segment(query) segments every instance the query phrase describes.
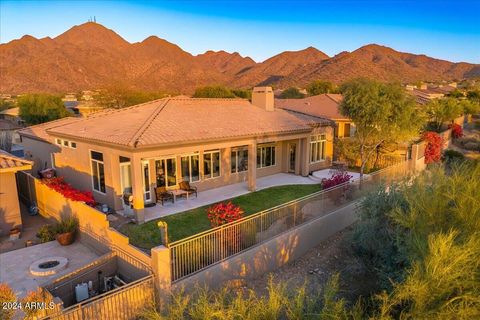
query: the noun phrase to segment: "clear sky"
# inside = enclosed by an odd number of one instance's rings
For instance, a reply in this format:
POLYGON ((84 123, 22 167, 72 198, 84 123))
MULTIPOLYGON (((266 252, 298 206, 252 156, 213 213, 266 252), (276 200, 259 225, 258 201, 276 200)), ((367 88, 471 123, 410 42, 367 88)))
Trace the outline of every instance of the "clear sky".
POLYGON ((351 51, 365 44, 376 43, 388 46, 400 51, 423 54, 447 60, 480 63, 480 0, 436 1, 423 0, 369 1, 353 0, 305 1, 10 1, 0 0, 0 41, 4 43, 28 34, 38 37, 57 36, 71 27, 87 21, 95 15, 97 22, 115 31, 130 42, 141 41, 152 34, 178 45, 192 54, 202 53, 207 50, 217 50, 236 51, 259 62, 284 50, 299 50, 312 45, 331 56, 343 51, 351 51))

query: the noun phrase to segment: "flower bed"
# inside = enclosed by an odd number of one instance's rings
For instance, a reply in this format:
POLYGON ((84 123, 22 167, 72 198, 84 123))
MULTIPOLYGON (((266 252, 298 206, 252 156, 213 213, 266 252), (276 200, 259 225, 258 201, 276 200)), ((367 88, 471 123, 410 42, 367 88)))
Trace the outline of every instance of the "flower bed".
POLYGON ((48 178, 42 179, 42 182, 50 188, 58 192, 68 199, 75 201, 79 201, 84 202, 88 205, 94 207, 96 203, 92 193, 88 191, 81 191, 74 188, 72 186, 65 182, 63 177, 57 177, 53 178, 48 178))
POLYGON ((441 155, 443 140, 441 136, 437 133, 435 132, 429 131, 424 133, 423 137, 424 139, 427 143, 425 149, 425 164, 428 164, 438 162, 441 160, 441 155))
POLYGON ((349 181, 353 176, 350 175, 346 172, 338 172, 334 174, 329 178, 328 179, 324 178, 321 183, 324 190, 335 186, 349 181))
POLYGON ((463 135, 463 129, 460 125, 456 124, 451 124, 453 125, 449 125, 449 129, 453 130, 452 131, 452 137, 455 139, 461 138, 463 135))
POLYGON ((211 206, 206 210, 209 219, 212 227, 216 227, 230 222, 235 221, 243 217, 244 211, 240 207, 235 205, 231 202, 224 202, 222 203, 218 203, 211 206))

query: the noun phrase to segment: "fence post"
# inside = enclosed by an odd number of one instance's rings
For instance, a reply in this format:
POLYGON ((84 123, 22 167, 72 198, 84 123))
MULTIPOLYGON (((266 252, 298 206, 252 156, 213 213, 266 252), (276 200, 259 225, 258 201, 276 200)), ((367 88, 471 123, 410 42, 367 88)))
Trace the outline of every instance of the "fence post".
POLYGON ((151 249, 151 266, 155 277, 154 280, 155 285, 154 286, 156 294, 157 299, 156 300, 158 305, 162 307, 167 301, 171 287, 172 279, 172 265, 170 249, 162 245, 160 245, 151 249))

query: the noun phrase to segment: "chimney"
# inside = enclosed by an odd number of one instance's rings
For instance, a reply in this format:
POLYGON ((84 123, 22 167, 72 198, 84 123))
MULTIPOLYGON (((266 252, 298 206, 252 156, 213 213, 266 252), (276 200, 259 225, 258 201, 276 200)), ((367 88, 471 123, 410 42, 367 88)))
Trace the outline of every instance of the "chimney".
POLYGON ((256 106, 264 109, 268 111, 274 111, 274 96, 273 91, 271 87, 256 87, 253 89, 252 96, 252 104, 256 106))

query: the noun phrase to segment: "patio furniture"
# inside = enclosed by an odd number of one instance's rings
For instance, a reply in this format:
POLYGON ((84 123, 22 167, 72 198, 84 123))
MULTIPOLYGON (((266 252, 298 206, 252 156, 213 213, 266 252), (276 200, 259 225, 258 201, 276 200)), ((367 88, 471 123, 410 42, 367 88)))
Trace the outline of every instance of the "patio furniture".
POLYGON ((176 190, 172 190, 171 193, 172 193, 174 197, 174 201, 177 201, 176 197, 177 198, 179 196, 186 196, 186 197, 188 201, 189 195, 190 194, 186 191, 179 189, 174 189, 176 190))
POLYGON ((187 181, 183 181, 179 183, 179 186, 180 190, 187 192, 187 199, 189 194, 193 194, 194 193, 196 197, 198 197, 197 190, 197 188, 195 187, 190 186, 189 182, 187 181))
POLYGON ((171 200, 173 204, 175 200, 175 199, 174 195, 170 192, 166 190, 166 187, 157 187, 155 188, 156 198, 156 202, 161 202, 162 206, 163 206, 165 201, 168 201, 171 200))

